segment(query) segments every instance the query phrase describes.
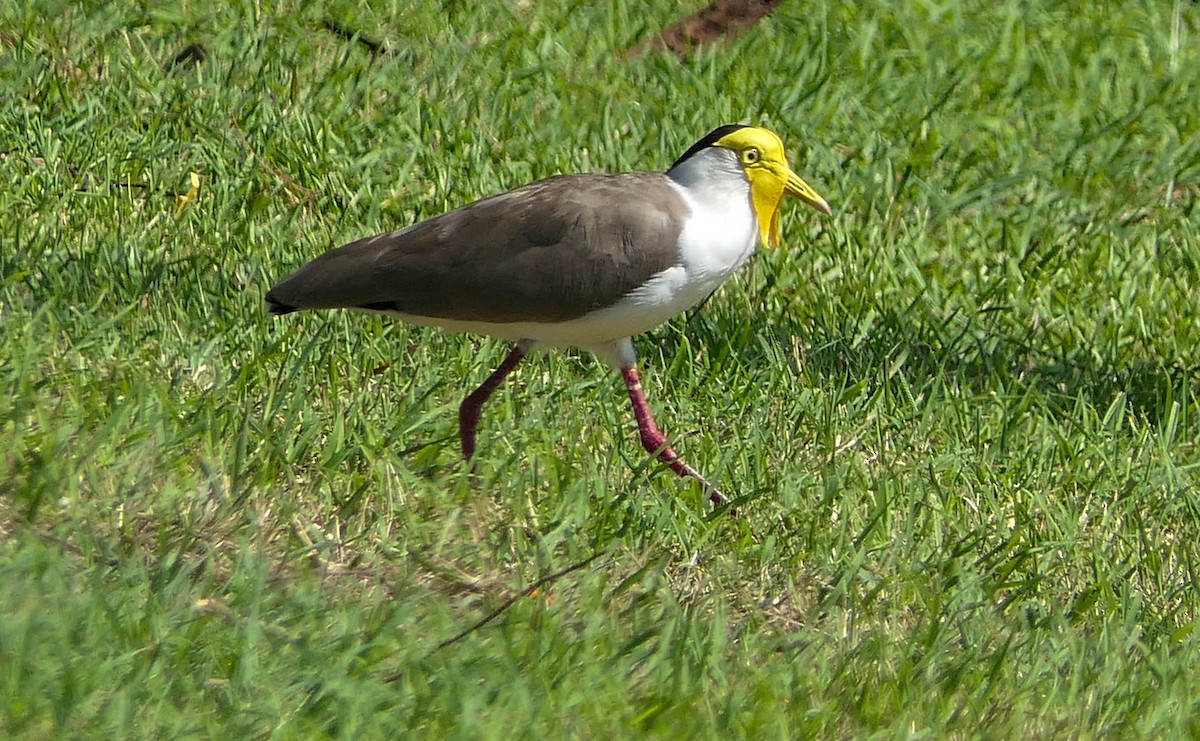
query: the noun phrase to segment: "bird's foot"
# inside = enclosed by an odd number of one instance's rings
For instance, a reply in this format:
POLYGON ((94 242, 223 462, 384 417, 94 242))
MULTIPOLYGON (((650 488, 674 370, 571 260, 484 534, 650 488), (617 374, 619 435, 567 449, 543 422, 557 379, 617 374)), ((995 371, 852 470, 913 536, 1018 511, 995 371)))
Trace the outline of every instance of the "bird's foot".
POLYGON ((730 499, 721 491, 706 480, 701 477, 697 477, 698 480, 708 497, 711 504, 715 507, 723 507, 730 504, 730 499))
POLYGON ((721 507, 729 504, 730 500, 723 492, 713 485, 703 476, 682 460, 676 452, 666 443, 665 436, 660 439, 644 439, 643 443, 650 452, 657 452, 657 459, 667 465, 679 476, 696 480, 700 485, 714 507, 721 507), (659 443, 652 448, 651 443, 659 443))
POLYGON ((694 479, 699 483, 712 505, 717 508, 729 505, 731 500, 725 494, 692 468, 676 457, 669 465, 681 476, 694 479))

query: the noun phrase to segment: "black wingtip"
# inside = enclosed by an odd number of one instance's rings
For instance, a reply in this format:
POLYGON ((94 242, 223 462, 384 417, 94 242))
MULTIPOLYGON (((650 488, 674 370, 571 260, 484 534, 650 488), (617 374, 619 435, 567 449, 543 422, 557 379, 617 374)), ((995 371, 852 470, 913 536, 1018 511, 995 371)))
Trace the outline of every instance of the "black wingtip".
POLYGON ((285 315, 299 310, 298 307, 292 306, 282 302, 277 299, 272 291, 267 293, 265 299, 267 303, 269 313, 273 315, 285 315))

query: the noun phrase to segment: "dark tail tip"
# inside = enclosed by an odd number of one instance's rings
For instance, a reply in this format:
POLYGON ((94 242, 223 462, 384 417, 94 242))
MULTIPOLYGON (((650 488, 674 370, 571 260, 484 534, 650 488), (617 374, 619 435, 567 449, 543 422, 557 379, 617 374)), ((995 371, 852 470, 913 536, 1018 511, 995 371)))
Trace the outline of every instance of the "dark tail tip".
POLYGON ((274 315, 282 315, 298 311, 298 307, 286 304, 276 298, 273 291, 269 291, 265 298, 268 305, 268 311, 274 315))

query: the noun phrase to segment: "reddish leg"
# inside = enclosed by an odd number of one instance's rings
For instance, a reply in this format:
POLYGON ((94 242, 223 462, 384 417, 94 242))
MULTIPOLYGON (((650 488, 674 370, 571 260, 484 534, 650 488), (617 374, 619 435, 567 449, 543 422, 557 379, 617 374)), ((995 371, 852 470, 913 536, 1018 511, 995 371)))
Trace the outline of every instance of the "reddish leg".
POLYGON ((461 445, 464 458, 469 459, 474 455, 476 430, 483 406, 492 394, 502 383, 504 379, 521 361, 532 346, 532 342, 523 340, 514 347, 494 372, 474 391, 464 399, 459 410, 459 422, 461 445))
POLYGON ((682 460, 669 444, 666 437, 658 428, 653 418, 635 366, 628 365, 621 368, 631 401, 638 426, 642 445, 649 452, 656 455, 658 460, 666 464, 681 477, 689 477, 698 481, 705 490, 713 504, 718 506, 728 504, 728 498, 682 460))

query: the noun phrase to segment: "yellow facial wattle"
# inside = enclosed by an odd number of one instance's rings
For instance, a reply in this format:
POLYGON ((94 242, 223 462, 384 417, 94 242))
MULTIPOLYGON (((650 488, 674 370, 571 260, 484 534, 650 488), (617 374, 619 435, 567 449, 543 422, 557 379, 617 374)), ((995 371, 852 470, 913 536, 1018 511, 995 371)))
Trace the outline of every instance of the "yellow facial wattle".
POLYGON ((760 240, 763 246, 770 247, 778 246, 779 240, 779 225, 781 206, 786 182, 765 168, 747 168, 747 175, 750 181, 751 199, 760 232, 760 240))

